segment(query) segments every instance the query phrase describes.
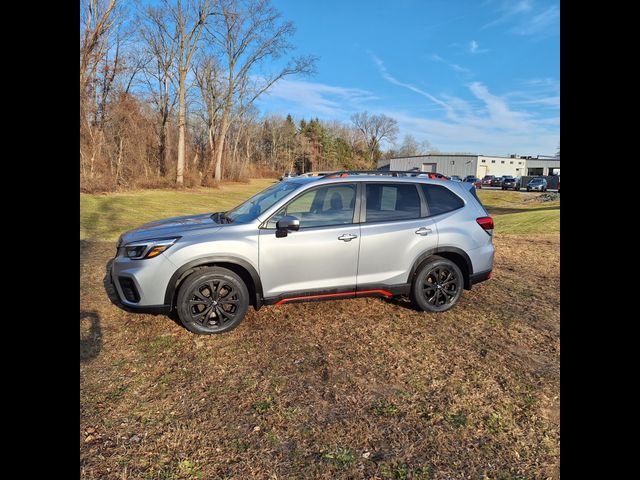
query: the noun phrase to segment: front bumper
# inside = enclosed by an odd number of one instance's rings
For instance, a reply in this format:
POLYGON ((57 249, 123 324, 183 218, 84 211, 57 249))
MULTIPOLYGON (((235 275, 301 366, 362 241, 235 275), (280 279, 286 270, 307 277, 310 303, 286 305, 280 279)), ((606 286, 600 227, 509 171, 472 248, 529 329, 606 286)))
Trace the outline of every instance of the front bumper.
POLYGON ((133 260, 120 256, 115 257, 112 261, 110 267, 110 280, 114 287, 120 302, 123 306, 134 311, 149 313, 167 313, 170 309, 170 305, 163 304, 169 280, 177 268, 162 254, 155 258, 142 260, 133 260))

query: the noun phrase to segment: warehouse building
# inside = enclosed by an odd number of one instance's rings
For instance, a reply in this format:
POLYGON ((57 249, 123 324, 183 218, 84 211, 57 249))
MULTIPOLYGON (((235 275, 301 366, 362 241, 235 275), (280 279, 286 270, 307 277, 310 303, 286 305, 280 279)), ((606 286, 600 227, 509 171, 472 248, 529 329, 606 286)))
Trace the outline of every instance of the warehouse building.
POLYGON ((382 160, 378 161, 378 169, 385 170, 407 171, 417 169, 423 172, 437 172, 449 176, 456 175, 462 178, 471 175, 481 178, 487 175, 502 176, 506 175, 517 176, 560 175, 560 159, 553 157, 539 156, 535 157, 514 155, 508 157, 490 156, 470 154, 449 154, 435 153, 431 154, 382 160))

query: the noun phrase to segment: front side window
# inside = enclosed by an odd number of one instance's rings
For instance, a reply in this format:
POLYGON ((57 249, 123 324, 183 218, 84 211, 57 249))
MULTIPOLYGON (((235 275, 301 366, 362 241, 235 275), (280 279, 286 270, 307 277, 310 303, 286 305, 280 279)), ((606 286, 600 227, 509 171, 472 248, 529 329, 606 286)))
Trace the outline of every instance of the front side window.
POLYGON ((356 194, 356 186, 352 184, 338 184, 314 189, 303 194, 293 200, 277 212, 267 223, 267 228, 275 230, 277 221, 285 215, 294 216, 300 220, 300 229, 307 228, 349 224, 353 223, 353 218, 356 194))
POLYGON ((416 186, 411 184, 402 185, 396 184, 379 184, 366 184, 366 222, 405 220, 420 218, 421 210, 421 204, 419 195, 416 186))
POLYGON ((252 221, 263 212, 268 209, 281 199, 301 186, 293 182, 280 182, 260 192, 230 211, 226 212, 226 216, 234 223, 243 223, 252 221))
POLYGON ((430 216, 437 215, 458 209, 464 206, 463 200, 447 188, 439 185, 425 184, 422 187, 426 200, 430 216))

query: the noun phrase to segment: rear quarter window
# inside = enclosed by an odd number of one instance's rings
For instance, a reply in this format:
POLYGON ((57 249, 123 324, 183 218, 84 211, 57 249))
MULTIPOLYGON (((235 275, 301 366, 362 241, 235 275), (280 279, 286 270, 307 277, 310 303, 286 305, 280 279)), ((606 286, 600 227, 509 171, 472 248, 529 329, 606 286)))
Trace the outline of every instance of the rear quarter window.
POLYGON ((430 216, 437 215, 462 208, 464 206, 464 202, 460 197, 444 186, 429 184, 423 184, 422 186, 430 216))

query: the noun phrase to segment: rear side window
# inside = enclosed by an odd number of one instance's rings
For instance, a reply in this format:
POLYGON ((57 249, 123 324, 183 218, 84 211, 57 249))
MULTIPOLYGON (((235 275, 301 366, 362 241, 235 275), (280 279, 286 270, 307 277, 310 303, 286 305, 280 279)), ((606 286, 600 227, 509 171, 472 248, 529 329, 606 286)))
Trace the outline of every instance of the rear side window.
POLYGON ((408 184, 404 185, 396 184, 366 184, 366 222, 405 220, 420 218, 421 208, 421 204, 419 194, 415 185, 408 184))
POLYGON ((463 200, 444 186, 428 184, 423 184, 422 187, 426 200, 430 216, 431 215, 437 215, 458 209, 464 206, 463 200))

